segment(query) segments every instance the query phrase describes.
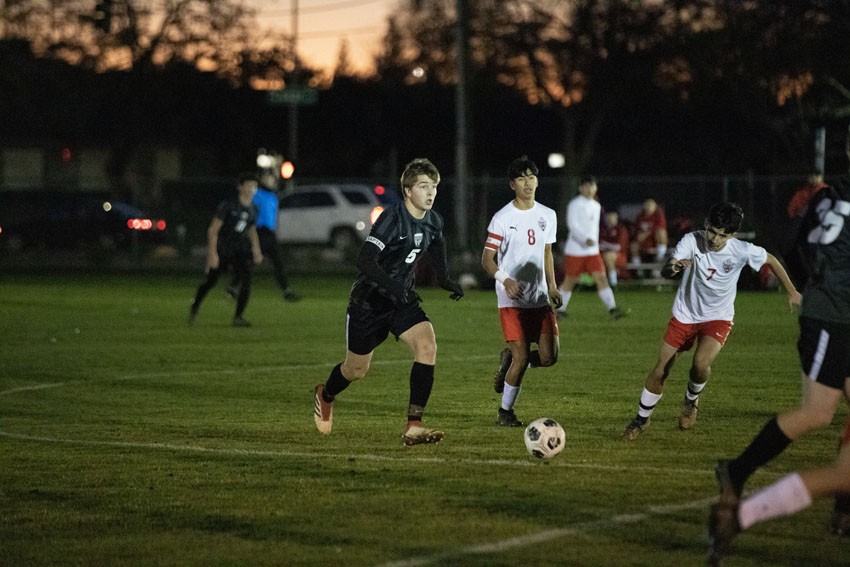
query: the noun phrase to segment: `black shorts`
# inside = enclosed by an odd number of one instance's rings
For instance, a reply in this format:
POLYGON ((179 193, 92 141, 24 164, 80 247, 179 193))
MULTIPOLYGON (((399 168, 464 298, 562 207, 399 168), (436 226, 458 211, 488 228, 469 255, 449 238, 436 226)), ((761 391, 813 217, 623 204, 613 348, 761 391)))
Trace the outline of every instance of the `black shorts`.
POLYGON ((844 389, 845 381, 850 375, 850 326, 806 317, 799 317, 800 337, 798 343, 798 350, 803 371, 812 380, 834 389, 844 389))
POLYGON ((370 353, 387 338, 391 331, 396 338, 420 322, 430 321, 417 301, 401 308, 367 309, 353 304, 349 304, 346 322, 346 330, 347 350, 359 355, 365 355, 370 353))

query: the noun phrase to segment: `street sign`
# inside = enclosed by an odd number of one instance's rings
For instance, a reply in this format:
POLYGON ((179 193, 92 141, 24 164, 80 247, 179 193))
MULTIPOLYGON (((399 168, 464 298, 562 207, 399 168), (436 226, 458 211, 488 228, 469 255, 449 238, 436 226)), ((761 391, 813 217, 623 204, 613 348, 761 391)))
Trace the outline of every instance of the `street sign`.
POLYGON ((280 90, 272 90, 267 92, 267 102, 271 105, 283 105, 287 104, 304 105, 316 105, 318 96, 316 88, 300 85, 292 85, 280 90))

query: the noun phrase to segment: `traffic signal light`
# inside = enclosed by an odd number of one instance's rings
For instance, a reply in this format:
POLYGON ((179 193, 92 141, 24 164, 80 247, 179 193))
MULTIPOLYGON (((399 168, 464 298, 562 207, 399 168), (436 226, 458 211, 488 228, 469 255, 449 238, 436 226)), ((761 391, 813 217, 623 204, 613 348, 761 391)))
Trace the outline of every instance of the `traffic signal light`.
POLYGON ((293 176, 294 172, 294 166, 291 161, 284 161, 281 165, 280 169, 281 179, 289 179, 293 176))

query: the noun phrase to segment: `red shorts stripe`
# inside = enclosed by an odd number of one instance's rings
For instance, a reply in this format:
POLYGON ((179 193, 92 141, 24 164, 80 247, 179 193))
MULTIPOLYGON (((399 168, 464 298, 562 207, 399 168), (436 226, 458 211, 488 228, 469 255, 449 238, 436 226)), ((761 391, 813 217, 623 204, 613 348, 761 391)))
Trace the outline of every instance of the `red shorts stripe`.
POLYGON ((677 349, 678 352, 684 352, 689 350, 693 345, 697 338, 709 337, 724 345, 733 325, 732 321, 717 320, 693 324, 686 324, 679 321, 674 317, 669 322, 663 339, 666 344, 677 349))
POLYGON ((601 256, 598 254, 587 256, 580 256, 564 255, 564 272, 566 277, 580 277, 583 273, 591 274, 595 272, 605 272, 605 267, 601 256))
POLYGON ((504 336, 506 341, 524 341, 528 343, 538 342, 541 334, 559 335, 557 323, 554 313, 549 306, 535 308, 526 308, 504 307, 499 309, 500 320, 504 336))

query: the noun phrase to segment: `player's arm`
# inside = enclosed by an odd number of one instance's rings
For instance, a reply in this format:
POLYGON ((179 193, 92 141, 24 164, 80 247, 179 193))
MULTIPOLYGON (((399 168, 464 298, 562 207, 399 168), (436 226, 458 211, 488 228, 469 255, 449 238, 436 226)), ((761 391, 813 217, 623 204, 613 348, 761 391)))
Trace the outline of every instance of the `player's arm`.
POLYGON ((387 272, 378 264, 378 259, 384 247, 383 241, 370 234, 362 248, 357 263, 358 269, 368 278, 379 285, 379 291, 398 305, 405 305, 414 301, 421 300, 414 290, 409 290, 401 283, 391 278, 387 272))
POLYGON ((450 298, 454 300, 458 300, 465 295, 461 286, 450 278, 448 273, 446 244, 441 232, 432 242, 429 248, 432 264, 436 272, 439 284, 444 289, 451 292, 450 298))
POLYGON ((793 284, 785 269, 777 258, 768 252, 765 262, 772 270, 782 284, 788 296, 788 302, 789 308, 793 310, 795 305, 799 306, 802 300, 802 296, 797 290, 793 284))
POLYGON ((595 242, 590 234, 585 229, 588 227, 582 225, 582 221, 578 207, 574 206, 568 207, 567 216, 567 225, 569 232, 568 238, 572 239, 578 242, 583 246, 592 246, 595 242))
POLYGON ((251 244, 252 251, 254 264, 259 264, 263 261, 263 257, 256 227, 255 225, 250 227, 248 234, 249 239, 251 244))
POLYGON ((511 299, 518 299, 521 295, 521 289, 519 283, 508 275, 506 272, 500 270, 495 260, 496 250, 489 248, 485 246, 482 255, 481 264, 486 273, 491 277, 503 283, 507 294, 511 299))
POLYGON ((219 265, 219 257, 217 251, 218 236, 223 225, 223 220, 217 216, 215 216, 207 230, 208 244, 207 266, 211 269, 216 269, 219 265))
POLYGON ((551 248, 552 244, 546 244, 544 254, 544 269, 548 290, 549 300, 555 307, 557 309, 561 307, 563 300, 558 288, 555 278, 554 271, 554 262, 551 248))
POLYGON ((662 277, 668 278, 672 278, 674 277, 683 270, 692 265, 693 260, 689 258, 680 259, 670 258, 666 263, 662 269, 661 272, 662 277))

